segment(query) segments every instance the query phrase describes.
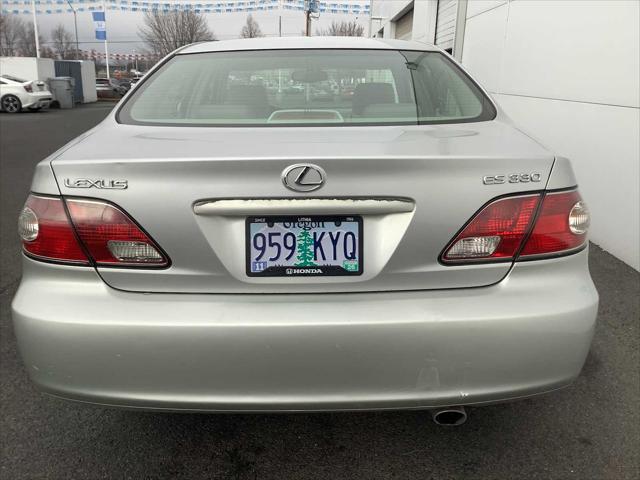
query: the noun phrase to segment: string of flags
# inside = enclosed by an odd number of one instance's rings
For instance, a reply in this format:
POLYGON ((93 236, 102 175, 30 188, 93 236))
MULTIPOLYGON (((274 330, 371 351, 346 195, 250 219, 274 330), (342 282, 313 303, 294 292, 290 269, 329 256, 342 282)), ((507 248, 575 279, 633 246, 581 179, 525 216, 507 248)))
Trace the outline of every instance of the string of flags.
MULTIPOLYGON (((133 61, 137 60, 142 61, 156 61, 159 59, 159 55, 149 54, 128 54, 112 53, 108 55, 109 60, 124 61, 133 61)), ((84 60, 101 60, 106 58, 106 54, 92 50, 90 51, 80 51, 79 54, 80 58, 84 60)))
MULTIPOLYGON (((271 11, 280 9, 298 11, 303 11, 307 8, 305 0, 241 0, 180 2, 176 1, 110 0, 106 0, 106 9, 111 11, 134 12, 151 12, 156 11, 165 13, 173 11, 192 11, 196 13, 213 14, 240 12, 250 12, 271 11)), ((317 9, 320 13, 366 15, 370 15, 370 1, 364 0, 345 2, 338 2, 330 0, 321 1, 317 2, 317 9)), ((65 0, 36 0, 36 14, 45 15, 68 13, 73 11, 65 0)), ((2 0, 1 14, 32 14, 31 0, 2 0)), ((97 0, 73 0, 72 4, 77 12, 91 12, 102 11, 102 2, 97 0)))

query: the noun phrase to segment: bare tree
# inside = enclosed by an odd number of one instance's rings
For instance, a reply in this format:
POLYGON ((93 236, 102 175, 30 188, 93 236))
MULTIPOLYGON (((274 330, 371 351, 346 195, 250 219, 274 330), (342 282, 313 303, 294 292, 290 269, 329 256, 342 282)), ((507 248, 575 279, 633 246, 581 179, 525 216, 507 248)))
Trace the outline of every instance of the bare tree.
MULTIPOLYGON (((33 24, 29 23, 19 32, 18 47, 18 51, 21 56, 36 57, 36 45, 33 24)), ((45 40, 42 35, 38 35, 39 43, 41 47, 41 55, 44 56, 42 51, 48 55, 50 49, 43 47, 45 40)))
POLYGON ((336 21, 332 21, 331 25, 328 29, 322 30, 317 30, 315 35, 328 36, 363 36, 364 31, 364 27, 355 21, 344 21, 338 22, 336 21))
POLYGON ((16 15, 0 15, 0 56, 14 56, 19 54, 20 33, 25 27, 24 21, 16 15))
POLYGON ((246 24, 242 28, 240 34, 241 38, 250 38, 263 37, 261 30, 257 21, 253 18, 251 14, 249 14, 246 20, 246 24))
POLYGON ((57 59, 58 57, 55 51, 51 48, 45 45, 40 45, 40 57, 42 58, 46 58, 57 59))
POLYGON ((59 24, 51 31, 51 39, 52 47, 57 56, 62 59, 70 59, 74 57, 74 47, 73 38, 70 32, 69 33, 63 24, 59 24))
POLYGON ((155 11, 145 13, 144 26, 140 28, 138 33, 142 40, 147 44, 150 51, 155 54, 163 56, 182 46, 199 41, 215 40, 215 36, 208 26, 205 16, 191 11, 185 10, 183 11, 172 11, 167 13, 155 11))

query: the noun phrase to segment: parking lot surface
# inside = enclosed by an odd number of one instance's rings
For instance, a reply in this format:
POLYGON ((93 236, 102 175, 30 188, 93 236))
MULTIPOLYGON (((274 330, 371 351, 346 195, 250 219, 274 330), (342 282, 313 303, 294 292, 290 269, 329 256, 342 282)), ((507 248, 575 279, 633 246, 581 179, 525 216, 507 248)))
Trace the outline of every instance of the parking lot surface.
POLYGON ((30 383, 18 355, 10 318, 10 303, 20 279, 20 247, 16 232, 16 219, 27 195, 34 164, 105 117, 113 105, 99 103, 66 111, 54 110, 38 113, 0 114, 0 403, 1 479, 156 479, 470 479, 636 479, 640 477, 639 352, 640 274, 594 245, 591 250, 591 271, 602 300, 594 343, 581 376, 572 386, 556 393, 516 403, 471 409, 468 424, 455 429, 435 426, 426 411, 356 413, 239 415, 173 414, 107 409, 59 400, 40 394, 30 383))

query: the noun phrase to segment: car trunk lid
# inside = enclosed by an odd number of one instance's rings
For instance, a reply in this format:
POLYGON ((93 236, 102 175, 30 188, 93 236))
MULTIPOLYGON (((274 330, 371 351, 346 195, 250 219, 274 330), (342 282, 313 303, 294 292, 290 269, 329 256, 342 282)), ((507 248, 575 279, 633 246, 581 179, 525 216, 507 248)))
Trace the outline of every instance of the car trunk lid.
POLYGON ((172 265, 164 270, 100 267, 100 274, 107 284, 123 290, 153 292, 243 293, 299 293, 349 291, 355 292, 470 287, 489 285, 498 282, 507 274, 511 263, 501 263, 446 266, 438 261, 441 251, 470 218, 488 201, 504 194, 543 190, 554 160, 550 153, 507 123, 498 121, 463 124, 423 126, 229 128, 129 126, 106 120, 88 139, 73 146, 51 163, 64 196, 98 197, 115 203, 131 215, 169 255, 172 265), (248 276, 246 268, 246 217, 258 215, 313 215, 340 213, 362 217, 363 269, 361 275, 293 278, 248 276), (326 184, 313 192, 295 192, 286 188, 280 176, 287 168, 300 163, 316 165, 326 172, 326 184), (483 178, 511 174, 538 175, 538 182, 484 184, 483 178), (120 181, 127 181, 127 189, 113 188, 120 181))

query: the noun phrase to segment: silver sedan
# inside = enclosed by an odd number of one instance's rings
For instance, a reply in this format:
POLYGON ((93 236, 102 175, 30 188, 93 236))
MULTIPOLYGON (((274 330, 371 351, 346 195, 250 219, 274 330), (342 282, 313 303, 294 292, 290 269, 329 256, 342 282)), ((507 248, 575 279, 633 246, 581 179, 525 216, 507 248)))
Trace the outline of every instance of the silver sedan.
POLYGON ((273 411, 423 408, 432 410, 437 423, 460 424, 466 419, 464 407, 523 398, 568 386, 580 372, 592 339, 599 298, 587 268, 589 213, 568 160, 551 152, 513 126, 488 94, 447 54, 423 43, 347 38, 256 39, 200 43, 177 50, 141 80, 106 120, 39 164, 19 224, 24 250, 24 274, 13 304, 13 318, 22 356, 34 382, 45 392, 64 398, 113 406, 196 411, 273 411))

